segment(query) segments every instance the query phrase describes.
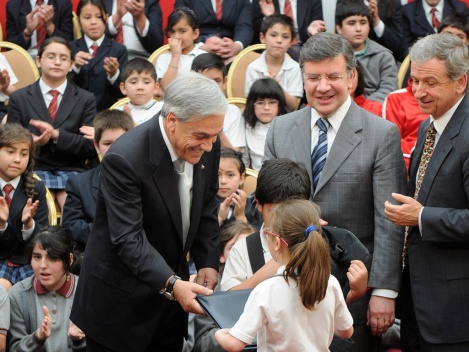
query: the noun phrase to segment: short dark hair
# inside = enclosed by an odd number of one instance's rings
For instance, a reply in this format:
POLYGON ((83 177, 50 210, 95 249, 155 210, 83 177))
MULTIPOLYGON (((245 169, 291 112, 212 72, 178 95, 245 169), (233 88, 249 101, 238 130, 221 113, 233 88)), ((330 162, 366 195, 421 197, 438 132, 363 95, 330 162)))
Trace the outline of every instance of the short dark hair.
POLYGON ((274 99, 279 101, 278 108, 278 112, 277 116, 283 115, 289 112, 288 109, 284 92, 282 88, 278 82, 273 79, 269 78, 262 78, 255 81, 251 87, 246 100, 246 105, 243 114, 246 124, 254 128, 258 119, 255 114, 254 107, 254 103, 259 99, 269 98, 274 99))
POLYGON ((195 57, 192 63, 191 68, 192 71, 199 73, 207 69, 216 69, 222 72, 224 79, 226 75, 226 66, 223 60, 219 55, 212 53, 204 53, 195 57))
POLYGON ((152 78, 157 82, 157 76, 156 72, 155 67, 152 63, 145 59, 141 58, 135 58, 128 61, 121 69, 121 73, 120 77, 122 82, 125 82, 128 77, 134 72, 138 74, 142 73, 149 73, 152 78))
POLYGON ((265 36, 268 30, 276 24, 280 24, 289 27, 289 28, 291 32, 292 39, 296 37, 296 32, 293 21, 289 16, 282 14, 272 14, 272 15, 265 17, 261 25, 261 33, 265 36))
POLYGON ((98 113, 95 118, 93 122, 95 133, 94 139, 97 144, 101 139, 102 135, 105 130, 114 129, 122 129, 126 131, 130 130, 134 127, 134 123, 131 116, 127 113, 123 111, 117 110, 112 110, 104 110, 98 113))
POLYGON ((363 0, 349 0, 345 1, 342 1, 336 4, 335 21, 336 25, 342 27, 344 20, 349 17, 354 16, 363 16, 367 17, 369 23, 371 28, 372 20, 371 15, 368 7, 364 4, 363 0))
POLYGON ((70 45, 68 41, 62 37, 58 36, 53 36, 48 38, 43 42, 38 51, 38 57, 42 57, 43 54, 45 50, 50 44, 57 43, 64 45, 69 51, 70 53, 70 58, 73 62, 74 58, 74 54, 70 45))
POLYGON ((309 200, 311 196, 311 180, 305 166, 301 163, 297 163, 288 159, 273 159, 264 162, 258 176, 257 184, 255 192, 255 197, 260 204, 273 204, 282 202, 291 199, 304 199, 309 200))
POLYGON ((364 77, 363 69, 359 61, 357 61, 356 66, 357 81, 357 85, 356 89, 354 93, 354 97, 358 97, 359 96, 364 95, 365 84, 364 77))
POLYGON ((444 28, 449 27, 453 27, 458 29, 464 32, 469 39, 469 26, 467 18, 465 15, 458 13, 450 13, 443 18, 438 29, 438 33, 441 33, 444 28))

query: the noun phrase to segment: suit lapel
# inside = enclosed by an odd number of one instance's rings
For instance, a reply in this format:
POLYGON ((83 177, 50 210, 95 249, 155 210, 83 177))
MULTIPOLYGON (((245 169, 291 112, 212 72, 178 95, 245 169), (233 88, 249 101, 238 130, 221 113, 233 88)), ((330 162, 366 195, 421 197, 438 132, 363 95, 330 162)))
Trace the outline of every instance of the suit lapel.
POLYGON ((20 5, 19 10, 19 16, 22 27, 23 28, 27 27, 26 26, 26 17, 32 10, 32 8, 29 0, 23 0, 20 5))
MULTIPOLYGON (((214 10, 213 7, 211 0, 198 0, 196 1, 200 1, 202 5, 206 8, 210 15, 215 19, 216 19, 216 15, 214 10)), ((230 1, 223 1, 223 12, 225 9, 225 2, 232 2, 230 1)))
MULTIPOLYGON (((291 138, 290 143, 293 149, 293 160, 310 160, 305 165, 311 180, 312 178, 311 153, 311 108, 305 108, 299 111, 302 115, 298 118, 293 129, 292 133, 290 134, 291 138)), ((276 118, 282 118, 281 116, 276 118)))
POLYGON ((413 197, 415 191, 416 183, 416 179, 420 161, 423 150, 425 139, 426 133, 431 119, 427 119, 422 122, 421 127, 414 150, 412 154, 411 160, 409 180, 409 195, 413 197))
MULTIPOLYGON (((111 51, 112 45, 112 40, 105 36, 103 41, 99 47, 94 58, 89 61, 89 70, 91 71, 97 64, 101 64, 101 60, 105 59, 104 58, 104 57, 109 56, 109 52, 111 51)), ((85 42, 85 44, 86 50, 89 51, 87 47, 85 42)))
POLYGON ((317 186, 314 192, 315 196, 332 177, 336 173, 339 168, 347 159, 356 147, 361 141, 361 137, 356 133, 362 130, 362 113, 356 104, 353 101, 340 127, 334 140, 333 144, 327 157, 326 163, 323 170, 317 186))
POLYGON ((415 19, 416 23, 417 23, 429 33, 435 33, 434 29, 433 28, 428 21, 422 4, 422 0, 417 5, 415 9, 415 19))
POLYGON ((45 121, 52 124, 52 119, 51 119, 40 88, 39 85, 39 80, 27 88, 29 96, 28 102, 30 106, 35 113, 35 116, 30 116, 35 119, 45 121))
POLYGON ((23 179, 21 178, 17 188, 16 188, 10 205, 9 214, 9 222, 14 223, 14 219, 18 218, 18 216, 22 217, 22 211, 26 203, 28 198, 24 192, 22 183, 23 179))
POLYGON ((57 112, 56 117, 53 124, 56 128, 60 127, 68 118, 71 114, 75 107, 79 99, 77 96, 78 89, 75 85, 70 82, 68 82, 63 96, 58 108, 57 112))
POLYGON ((298 0, 297 3, 297 15, 298 31, 300 32, 304 22, 306 13, 308 13, 308 6, 310 1, 313 1, 311 0, 298 0))
POLYGON ((101 168, 99 164, 94 170, 95 170, 94 172, 98 174, 98 177, 94 177, 94 174, 93 177, 91 179, 91 188, 92 196, 95 201, 96 202, 99 185, 99 176, 101 168))

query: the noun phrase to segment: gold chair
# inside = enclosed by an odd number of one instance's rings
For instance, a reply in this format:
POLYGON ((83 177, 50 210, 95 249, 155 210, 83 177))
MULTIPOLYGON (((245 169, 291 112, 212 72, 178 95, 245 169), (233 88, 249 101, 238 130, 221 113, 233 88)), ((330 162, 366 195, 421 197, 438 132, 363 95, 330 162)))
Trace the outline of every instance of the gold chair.
POLYGON ((75 40, 80 38, 82 37, 82 33, 81 28, 78 17, 74 11, 72 12, 73 16, 72 20, 73 26, 73 32, 74 38, 75 40))
POLYGON ((3 32, 2 25, 0 22, 0 41, 3 41, 3 32))
POLYGON ((235 59, 232 63, 228 72, 227 77, 227 97, 230 98, 238 97, 239 98, 246 98, 245 91, 245 80, 247 67, 251 62, 260 57, 261 54, 257 51, 261 51, 265 50, 265 44, 256 44, 247 47, 239 53, 237 55, 235 59))
MULTIPOLYGON (((48 215, 49 225, 50 225, 54 226, 58 224, 58 220, 60 216, 58 216, 57 210, 54 198, 48 188, 45 185, 46 191, 46 200, 49 212, 48 215)), ((38 180, 42 180, 35 174, 34 173, 33 177, 38 180)))
POLYGON ((398 87, 400 90, 403 86, 405 78, 410 66, 410 56, 408 55, 403 61, 398 71, 398 87))
POLYGON ((120 99, 109 108, 110 109, 116 109, 123 106, 127 105, 130 101, 131 100, 127 97, 123 97, 125 98, 120 99))
POLYGON ((0 43, 0 48, 10 49, 7 51, 2 51, 2 53, 5 57, 10 65, 13 71, 18 79, 18 81, 15 85, 17 89, 22 88, 35 82, 40 77, 38 69, 35 63, 31 57, 28 52, 21 47, 13 43, 2 41, 0 43))
POLYGON ((168 44, 162 46, 153 52, 148 59, 155 67, 159 56, 170 51, 170 45, 168 44))
POLYGON ((258 172, 250 168, 246 168, 246 177, 244 182, 242 186, 242 190, 249 196, 252 192, 254 192, 257 186, 257 184, 258 172))
POLYGON ((231 104, 236 105, 241 111, 241 113, 243 113, 246 105, 246 98, 227 98, 228 103, 231 104))

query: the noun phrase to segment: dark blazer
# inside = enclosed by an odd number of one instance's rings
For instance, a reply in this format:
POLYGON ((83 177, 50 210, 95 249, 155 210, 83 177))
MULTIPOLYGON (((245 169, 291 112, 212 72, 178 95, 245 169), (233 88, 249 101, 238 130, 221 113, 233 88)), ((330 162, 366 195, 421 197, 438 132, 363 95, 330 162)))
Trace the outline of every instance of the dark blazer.
MULTIPOLYGON (((469 342, 469 308, 467 304, 467 293, 469 289, 469 176, 468 158, 469 154, 469 99, 465 97, 452 116, 438 142, 426 170, 417 200, 424 206, 421 216, 421 234, 418 226, 411 228, 408 240, 408 252, 410 280, 414 307, 420 332, 425 340, 433 344, 469 342)), ((417 142, 412 158, 410 168, 409 197, 414 195, 416 176, 429 123, 429 118, 420 125, 417 142)))
MULTIPOLYGON (((32 10, 31 5, 29 0, 10 0, 6 2, 6 41, 12 42, 28 50, 31 44, 31 41, 25 42, 23 35, 23 32, 26 27, 26 17, 32 10)), ((55 26, 53 36, 60 36, 69 41, 73 40, 72 9, 72 4, 70 0, 49 0, 48 4, 53 5, 55 13, 52 20, 55 26)))
POLYGON ((56 144, 52 141, 41 147, 35 166, 35 170, 63 170, 86 171, 85 163, 88 159, 96 156, 92 141, 84 138, 79 129, 82 125, 92 126, 96 111, 95 99, 91 93, 79 88, 72 82, 68 82, 67 86, 61 101, 54 122, 50 117, 47 106, 45 104, 39 85, 39 81, 12 93, 9 100, 7 121, 19 123, 37 135, 41 134, 39 130, 29 124, 30 118, 47 122, 59 129, 59 137, 56 144))
MULTIPOLYGON (((316 20, 323 20, 322 4, 322 0, 297 0, 297 11, 298 33, 300 40, 303 44, 308 40, 309 36, 307 32, 307 28, 310 24, 312 22, 316 20)), ((280 8, 278 0, 273 0, 274 5, 276 13, 280 13, 280 8)))
POLYGON ((200 23, 200 37, 217 34, 222 38, 229 37, 234 41, 238 41, 242 42, 245 48, 250 45, 253 36, 252 21, 252 6, 249 0, 237 0, 223 1, 223 13, 222 20, 218 21, 214 10, 212 4, 211 0, 176 0, 174 8, 183 6, 191 8, 198 16, 200 23))
MULTIPOLYGON (((190 250, 197 268, 209 267, 218 270, 219 262, 219 232, 216 193, 218 188, 219 140, 213 145, 212 151, 203 154, 199 163, 194 165, 191 222, 187 240, 183 248, 182 225, 177 179, 169 152, 162 137, 157 116, 127 132, 112 145, 102 161, 95 220, 87 246, 71 316, 71 320, 76 324, 94 341, 116 351, 144 351, 154 336, 161 333, 167 325, 174 321, 165 314, 170 308, 182 313, 182 309, 177 303, 169 301, 158 292, 169 277, 175 273, 187 280, 189 276, 186 255, 190 250), (115 333, 124 328, 125 334, 115 333)), ((184 330, 184 321, 178 328, 184 330)))
POLYGON ((35 224, 35 228, 31 237, 26 241, 23 240, 21 231, 23 227, 22 221, 21 221, 23 209, 26 204, 28 197, 23 186, 23 177, 22 177, 15 192, 11 201, 8 219, 8 226, 3 235, 0 235, 0 260, 8 259, 14 263, 23 265, 30 263, 30 258, 26 258, 26 248, 29 241, 40 229, 48 225, 48 209, 46 199, 46 192, 45 187, 42 181, 35 180, 35 185, 34 190, 36 194, 33 198, 33 201, 39 200, 38 208, 34 218, 35 224))
MULTIPOLYGON (((402 10, 403 20, 403 35, 402 40, 403 46, 402 51, 407 55, 411 46, 416 40, 429 34, 436 33, 432 26, 428 21, 421 2, 425 0, 416 0, 403 6, 402 10)), ((460 13, 468 16, 468 8, 466 4, 457 0, 445 0, 443 10, 443 18, 450 13, 460 13)))
POLYGON ((96 202, 99 180, 100 166, 91 170, 68 178, 66 186, 67 197, 64 206, 62 217, 62 224, 70 229, 80 251, 83 252, 87 243, 90 232, 94 221, 96 206, 96 202))
MULTIPOLYGON (((103 66, 105 57, 116 57, 119 63, 119 69, 122 70, 123 65, 128 61, 127 50, 124 45, 115 42, 109 38, 105 37, 94 58, 90 60, 88 64, 82 66, 78 74, 73 71, 70 74, 71 79, 81 88, 93 93, 95 97, 98 112, 108 108, 114 104, 119 99, 123 97, 119 87, 121 81, 119 76, 113 84, 110 84, 105 70, 103 66)), ((70 43, 74 55, 79 51, 90 52, 83 37, 70 43)))
MULTIPOLYGON (((159 2, 161 0, 146 0, 145 3, 144 13, 150 23, 148 32, 146 36, 142 37, 139 33, 134 20, 134 24, 135 32, 146 51, 150 54, 161 46, 163 45, 163 32, 162 11, 159 2)), ((113 0, 105 0, 106 12, 112 16, 113 0)))

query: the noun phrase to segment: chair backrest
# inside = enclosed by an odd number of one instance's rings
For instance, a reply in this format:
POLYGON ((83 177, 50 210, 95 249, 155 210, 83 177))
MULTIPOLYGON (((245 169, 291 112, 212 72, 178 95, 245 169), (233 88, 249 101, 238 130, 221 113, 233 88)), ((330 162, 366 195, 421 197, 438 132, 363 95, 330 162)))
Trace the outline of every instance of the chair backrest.
POLYGON ((0 22, 0 41, 3 41, 3 32, 2 25, 0 22))
POLYGON ((242 189, 246 194, 248 196, 253 192, 254 192, 257 186, 257 184, 258 172, 250 168, 246 168, 246 177, 244 182, 242 186, 242 189))
POLYGON ((116 109, 123 106, 127 105, 130 101, 131 100, 127 97, 123 97, 125 98, 120 99, 110 107, 111 111, 112 109, 116 109))
MULTIPOLYGON (((58 224, 58 220, 60 216, 57 211, 54 198, 51 193, 47 187, 45 187, 46 189, 46 200, 48 208, 48 217, 49 225, 54 226, 58 224)), ((33 177, 38 180, 42 180, 35 174, 34 173, 33 177)))
POLYGON ((246 98, 228 98, 227 100, 229 104, 232 104, 237 106, 241 111, 241 113, 243 113, 246 105, 246 98))
POLYGON ((2 53, 6 58, 14 73, 18 79, 18 81, 15 85, 17 89, 22 88, 35 82, 40 77, 38 68, 28 52, 19 46, 13 43, 2 41, 0 44, 0 49, 10 49, 7 51, 2 51, 2 53))
POLYGON ((405 78, 410 66, 410 57, 408 54, 406 57, 401 64, 401 65, 398 71, 398 87, 400 90, 403 86, 405 78))
POLYGON ((74 38, 75 40, 81 38, 82 36, 82 32, 81 28, 77 14, 74 11, 72 12, 73 16, 72 20, 73 26, 73 32, 74 38))
POLYGON ((265 44, 256 44, 247 47, 238 54, 235 59, 232 63, 228 72, 227 77, 227 98, 233 98, 235 97, 240 98, 246 98, 245 91, 245 81, 247 66, 261 55, 258 51, 265 50, 265 44))
POLYGON ((166 53, 170 51, 170 47, 169 44, 167 44, 162 46, 153 52, 148 59, 155 67, 157 62, 159 56, 164 53, 166 53))

